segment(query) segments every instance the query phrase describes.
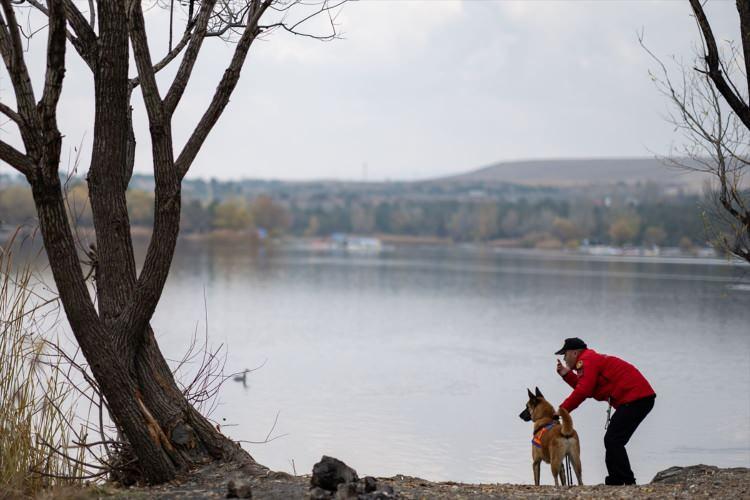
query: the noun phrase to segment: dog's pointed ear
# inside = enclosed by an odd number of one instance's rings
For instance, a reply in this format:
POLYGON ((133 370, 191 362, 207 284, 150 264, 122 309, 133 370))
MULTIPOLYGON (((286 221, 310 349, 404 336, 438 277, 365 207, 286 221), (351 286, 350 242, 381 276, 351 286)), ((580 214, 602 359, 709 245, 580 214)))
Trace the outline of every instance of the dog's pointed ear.
POLYGON ((535 394, 537 398, 542 398, 544 397, 538 387, 535 387, 535 394))
POLYGON ((535 398, 534 394, 530 391, 531 390, 527 388, 528 395, 530 399, 535 399, 535 398))

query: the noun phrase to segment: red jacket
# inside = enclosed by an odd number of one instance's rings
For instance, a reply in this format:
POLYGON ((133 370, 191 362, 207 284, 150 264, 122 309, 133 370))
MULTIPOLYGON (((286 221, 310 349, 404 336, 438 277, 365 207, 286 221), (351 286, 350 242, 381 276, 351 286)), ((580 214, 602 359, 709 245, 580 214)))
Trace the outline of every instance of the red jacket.
POLYGON ((639 399, 654 395, 654 391, 643 375, 634 366, 619 358, 598 353, 591 349, 585 349, 579 356, 575 369, 568 372, 563 378, 574 389, 570 396, 560 405, 570 412, 579 406, 585 399, 592 397, 599 401, 609 401, 614 408, 639 399))

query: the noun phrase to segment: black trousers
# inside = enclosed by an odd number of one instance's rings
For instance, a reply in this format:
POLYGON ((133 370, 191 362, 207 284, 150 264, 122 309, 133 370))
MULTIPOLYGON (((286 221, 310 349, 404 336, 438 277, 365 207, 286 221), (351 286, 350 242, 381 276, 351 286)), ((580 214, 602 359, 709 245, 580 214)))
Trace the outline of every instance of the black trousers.
POLYGON ((655 395, 621 405, 613 415, 604 437, 605 451, 605 461, 608 473, 604 483, 608 485, 616 485, 635 484, 635 479, 625 447, 632 435, 654 406, 655 395))

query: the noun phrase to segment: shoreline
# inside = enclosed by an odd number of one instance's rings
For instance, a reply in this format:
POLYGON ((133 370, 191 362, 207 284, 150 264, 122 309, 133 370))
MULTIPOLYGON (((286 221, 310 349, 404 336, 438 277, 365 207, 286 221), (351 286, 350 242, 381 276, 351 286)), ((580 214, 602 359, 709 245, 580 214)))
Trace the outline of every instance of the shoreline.
MULTIPOLYGON (((733 256, 710 255, 709 248, 699 248, 695 253, 685 253, 674 247, 664 247, 656 251, 639 247, 615 247, 603 245, 581 246, 574 248, 530 248, 522 245, 500 244, 491 241, 482 243, 468 242, 455 242, 447 238, 377 234, 372 236, 362 236, 348 235, 357 238, 367 238, 379 241, 379 245, 376 249, 356 250, 317 244, 330 241, 329 237, 315 237, 285 236, 260 240, 255 233, 238 231, 219 230, 203 233, 180 233, 178 241, 193 243, 213 243, 217 244, 246 245, 251 250, 267 247, 296 250, 320 254, 331 253, 357 255, 378 255, 398 249, 411 249, 450 250, 507 255, 549 258, 572 261, 619 262, 711 265, 746 268, 750 264, 733 256)), ((152 234, 150 227, 131 226, 131 237, 136 244, 149 242, 152 234)), ((0 240, 7 240, 15 231, 10 228, 1 228, 0 233, 0 240)), ((84 238, 93 239, 93 231, 88 228, 80 228, 78 234, 84 238)), ((32 233, 23 230, 21 234, 32 233)))
POLYGON ((477 254, 488 253, 500 255, 521 256, 532 258, 546 258, 571 261, 616 262, 712 265, 732 267, 748 267, 750 263, 734 258, 716 256, 682 255, 657 255, 605 254, 593 253, 579 249, 547 249, 505 246, 495 246, 490 244, 457 242, 444 242, 414 241, 406 243, 402 240, 395 241, 388 238, 380 239, 384 244, 380 250, 371 252, 351 251, 344 249, 318 248, 309 244, 313 239, 295 237, 282 240, 276 244, 279 248, 296 250, 317 254, 328 254, 332 253, 348 255, 362 256, 386 254, 395 250, 420 249, 439 251, 445 250, 464 251, 477 254))
POLYGON ((231 464, 213 464, 194 471, 188 478, 163 485, 151 487, 116 488, 109 492, 116 498, 175 500, 180 499, 211 499, 226 498, 230 481, 252 492, 252 499, 348 499, 369 500, 393 498, 408 499, 481 499, 485 498, 522 499, 561 499, 620 498, 624 499, 699 498, 748 498, 750 494, 750 468, 722 468, 705 465, 669 468, 657 474, 650 483, 630 486, 606 486, 601 484, 566 487, 543 485, 497 483, 471 484, 448 481, 435 482, 404 475, 382 478, 361 479, 347 487, 340 485, 337 492, 311 487, 311 475, 294 476, 281 472, 261 471, 254 467, 231 464), (368 493, 358 492, 356 486, 369 481, 374 483, 377 489, 368 493))
MULTIPOLYGON (((266 245, 284 249, 289 249, 318 254, 330 253, 356 255, 378 255, 401 249, 455 250, 476 253, 488 253, 537 257, 546 257, 576 261, 623 262, 651 262, 655 263, 716 265, 734 267, 744 267, 750 264, 736 258, 696 254, 676 254, 672 248, 665 248, 664 254, 651 254, 642 249, 597 246, 559 249, 531 248, 521 246, 495 245, 490 242, 483 243, 455 242, 444 238, 430 237, 404 237, 396 235, 383 235, 363 236, 379 241, 382 245, 375 249, 349 250, 344 247, 324 246, 319 242, 327 242, 329 238, 288 236, 261 242, 248 233, 212 232, 210 233, 193 233, 179 236, 181 240, 198 243, 204 242, 237 244, 244 242, 257 248, 266 245)), ((140 233, 136 238, 141 239, 151 235, 140 233)))

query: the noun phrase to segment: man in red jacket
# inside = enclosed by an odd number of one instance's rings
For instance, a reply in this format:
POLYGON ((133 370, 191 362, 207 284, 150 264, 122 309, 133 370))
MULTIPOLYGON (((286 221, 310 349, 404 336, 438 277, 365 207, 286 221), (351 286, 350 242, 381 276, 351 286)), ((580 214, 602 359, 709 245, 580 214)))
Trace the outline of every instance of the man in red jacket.
POLYGON ((604 441, 606 453, 605 458, 608 474, 604 484, 613 485, 635 484, 635 478, 631 468, 625 446, 639 425, 653 408, 656 396, 654 391, 643 375, 632 365, 616 357, 602 354, 588 348, 584 341, 578 338, 568 338, 561 349, 554 354, 564 356, 565 366, 557 360, 557 371, 574 390, 571 394, 560 406, 570 413, 586 399, 592 397, 599 401, 606 401, 616 409, 606 430, 604 441))

